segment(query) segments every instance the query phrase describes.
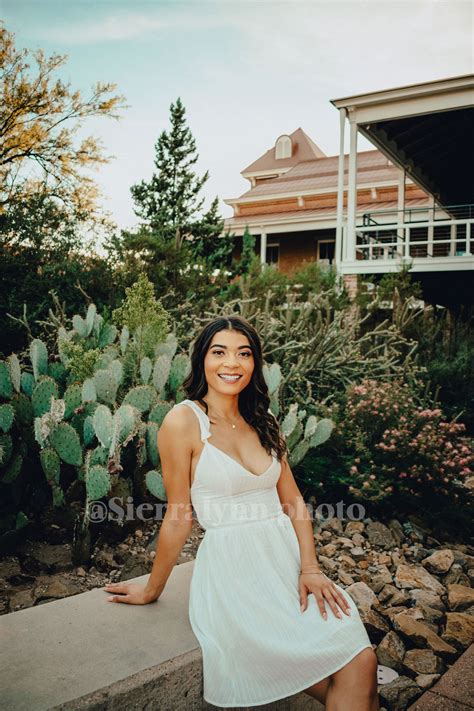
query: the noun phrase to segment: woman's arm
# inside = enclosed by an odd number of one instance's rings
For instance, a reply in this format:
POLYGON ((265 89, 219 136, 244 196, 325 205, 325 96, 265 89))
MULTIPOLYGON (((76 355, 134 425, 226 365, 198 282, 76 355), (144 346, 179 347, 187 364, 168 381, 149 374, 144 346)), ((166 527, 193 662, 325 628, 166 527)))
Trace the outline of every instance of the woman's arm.
POLYGON ((337 618, 341 616, 337 606, 339 606, 345 614, 350 615, 350 608, 348 602, 328 577, 322 574, 316 555, 314 540, 312 520, 288 463, 286 455, 281 462, 282 467, 277 489, 283 510, 287 513, 291 520, 297 536, 300 549, 301 567, 299 581, 299 592, 301 609, 303 613, 307 608, 307 600, 309 592, 313 594, 322 616, 327 620, 327 613, 325 607, 326 600, 337 618))
POLYGON ((104 586, 105 591, 115 594, 107 600, 114 602, 125 602, 131 604, 145 604, 157 600, 161 594, 192 528, 192 507, 190 499, 190 472, 193 449, 190 435, 197 424, 194 414, 186 407, 170 410, 165 417, 158 433, 158 443, 163 481, 167 497, 167 508, 159 531, 156 552, 150 576, 145 586, 134 583, 114 583, 104 586))
POLYGON ((156 552, 150 577, 145 589, 154 600, 160 595, 186 541, 192 529, 192 506, 190 500, 190 473, 192 453, 189 413, 182 407, 170 411, 165 417, 158 433, 158 443, 163 481, 167 496, 167 509, 159 533, 156 552))

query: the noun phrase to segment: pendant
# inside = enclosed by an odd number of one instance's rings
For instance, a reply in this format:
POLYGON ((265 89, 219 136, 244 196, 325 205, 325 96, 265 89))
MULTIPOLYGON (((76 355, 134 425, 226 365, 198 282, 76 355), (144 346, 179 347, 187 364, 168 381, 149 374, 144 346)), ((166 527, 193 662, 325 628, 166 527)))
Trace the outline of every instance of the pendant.
POLYGON ((232 428, 235 429, 236 427, 236 425, 234 424, 232 424, 232 428))

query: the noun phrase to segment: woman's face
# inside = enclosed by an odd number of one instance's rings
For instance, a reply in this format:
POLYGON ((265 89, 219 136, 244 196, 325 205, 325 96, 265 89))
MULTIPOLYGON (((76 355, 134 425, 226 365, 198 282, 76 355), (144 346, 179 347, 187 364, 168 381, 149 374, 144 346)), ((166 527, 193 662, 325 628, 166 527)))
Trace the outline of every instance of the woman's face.
POLYGON ((218 331, 214 336, 204 359, 205 376, 209 387, 223 394, 238 394, 249 384, 254 368, 254 359, 248 338, 241 331, 227 330, 218 331))

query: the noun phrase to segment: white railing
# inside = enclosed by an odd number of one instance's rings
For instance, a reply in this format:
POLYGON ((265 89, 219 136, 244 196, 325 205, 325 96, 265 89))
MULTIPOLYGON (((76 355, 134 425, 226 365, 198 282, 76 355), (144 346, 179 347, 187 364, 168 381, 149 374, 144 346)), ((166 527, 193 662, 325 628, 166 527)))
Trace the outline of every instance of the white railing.
MULTIPOLYGON (((355 250, 357 259, 370 260, 388 260, 400 258, 424 258, 472 256, 471 250, 472 246, 471 236, 474 219, 454 219, 448 220, 423 221, 406 223, 369 225, 356 227, 355 234, 355 250)), ((346 229, 343 234, 348 237, 346 229)))

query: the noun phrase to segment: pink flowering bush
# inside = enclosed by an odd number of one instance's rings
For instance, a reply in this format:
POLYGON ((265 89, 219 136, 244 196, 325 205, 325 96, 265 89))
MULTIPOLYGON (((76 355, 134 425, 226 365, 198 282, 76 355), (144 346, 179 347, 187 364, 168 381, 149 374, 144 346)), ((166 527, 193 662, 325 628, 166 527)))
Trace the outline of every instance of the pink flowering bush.
POLYGON ((452 421, 447 422, 440 408, 430 408, 423 405, 407 384, 400 381, 383 382, 367 380, 347 388, 345 405, 339 413, 338 435, 340 443, 344 443, 344 450, 353 453, 347 467, 346 482, 351 493, 357 498, 381 502, 398 495, 427 502, 431 499, 448 498, 454 503, 463 500, 468 491, 461 483, 473 473, 474 458, 470 439, 465 436, 465 424, 452 421))

